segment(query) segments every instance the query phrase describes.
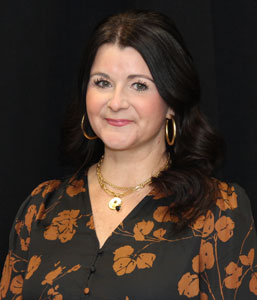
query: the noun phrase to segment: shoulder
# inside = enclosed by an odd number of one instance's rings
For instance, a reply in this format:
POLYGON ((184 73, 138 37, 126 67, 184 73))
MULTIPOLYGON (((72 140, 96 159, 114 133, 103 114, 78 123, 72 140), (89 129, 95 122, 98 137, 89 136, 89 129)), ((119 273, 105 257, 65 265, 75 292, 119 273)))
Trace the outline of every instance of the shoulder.
POLYGON ((248 230, 252 231, 254 228, 254 219, 253 219, 250 201, 244 189, 239 185, 235 183, 230 183, 219 181, 217 179, 218 192, 212 207, 203 215, 200 216, 194 223, 192 227, 195 230, 200 230, 204 237, 207 237, 211 234, 217 234, 218 238, 223 242, 228 241, 235 233, 240 236, 245 234, 248 230))
POLYGON ((216 207, 217 208, 221 211, 225 212, 234 211, 235 214, 238 214, 240 212, 241 215, 250 213, 251 215, 251 204, 246 192, 241 186, 236 183, 228 183, 220 181, 218 181, 218 188, 219 194, 217 198, 215 199, 216 207))
POLYGON ((81 193, 86 191, 86 181, 85 177, 81 178, 74 175, 66 178, 60 179, 55 179, 44 181, 34 188, 25 201, 22 203, 16 216, 16 220, 18 219, 31 218, 33 217, 38 220, 42 220, 45 216, 45 214, 59 203, 65 201, 65 199, 72 198, 81 193))
POLYGON ((255 232, 254 219, 253 219, 250 201, 244 189, 236 183, 229 183, 218 181, 218 195, 214 202, 213 207, 208 210, 205 215, 200 216, 193 225, 193 229, 200 230, 203 238, 213 236, 224 243, 228 242, 238 243, 251 233, 252 238, 256 244, 256 236, 255 232))
POLYGON ((44 198, 49 194, 51 194, 54 192, 64 192, 71 197, 72 197, 83 191, 85 191, 85 186, 86 182, 85 178, 80 178, 75 175, 72 176, 64 179, 58 180, 57 179, 51 180, 46 181, 40 184, 31 192, 31 196, 33 197, 37 195, 39 195, 44 198))

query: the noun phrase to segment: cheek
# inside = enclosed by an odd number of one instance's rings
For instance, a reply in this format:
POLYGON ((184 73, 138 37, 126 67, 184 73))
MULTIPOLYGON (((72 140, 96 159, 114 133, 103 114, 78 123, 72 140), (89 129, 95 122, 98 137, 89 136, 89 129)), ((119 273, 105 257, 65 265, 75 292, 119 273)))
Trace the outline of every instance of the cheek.
POLYGON ((151 119, 156 118, 161 119, 165 119, 168 108, 166 104, 161 97, 160 97, 158 93, 157 95, 153 95, 150 97, 149 97, 140 103, 140 105, 138 105, 138 111, 140 112, 141 116, 150 117, 151 119))
POLYGON ((89 119, 92 115, 94 115, 98 113, 100 108, 99 101, 98 102, 99 97, 97 97, 97 93, 91 89, 88 89, 87 93, 86 94, 86 98, 85 100, 86 104, 86 108, 89 119))

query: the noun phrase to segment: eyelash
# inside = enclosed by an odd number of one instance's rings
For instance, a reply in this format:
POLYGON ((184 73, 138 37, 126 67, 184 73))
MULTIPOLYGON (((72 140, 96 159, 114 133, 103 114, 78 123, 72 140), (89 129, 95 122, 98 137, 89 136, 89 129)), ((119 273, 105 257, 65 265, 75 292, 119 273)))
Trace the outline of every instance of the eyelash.
POLYGON ((109 81, 103 78, 98 78, 94 80, 94 84, 98 87, 100 88, 104 88, 107 86, 103 86, 99 84, 102 83, 106 84, 106 82, 109 86, 110 82, 109 81))
POLYGON ((140 86, 144 88, 142 89, 135 89, 139 92, 140 92, 144 91, 148 89, 148 86, 146 82, 139 80, 138 81, 132 84, 132 86, 136 85, 140 85, 140 86))
MULTIPOLYGON (((138 80, 138 81, 133 83, 131 86, 135 88, 136 91, 141 92, 142 92, 148 89, 148 86, 146 82, 144 81, 138 80), (141 88, 138 88, 138 86, 141 86, 141 88), (135 87, 137 84, 137 88, 135 87)), ((103 89, 107 87, 109 87, 109 86, 111 83, 107 80, 103 78, 97 78, 93 81, 96 86, 103 89), (105 85, 104 86, 102 85, 101 84, 101 83, 105 85)))

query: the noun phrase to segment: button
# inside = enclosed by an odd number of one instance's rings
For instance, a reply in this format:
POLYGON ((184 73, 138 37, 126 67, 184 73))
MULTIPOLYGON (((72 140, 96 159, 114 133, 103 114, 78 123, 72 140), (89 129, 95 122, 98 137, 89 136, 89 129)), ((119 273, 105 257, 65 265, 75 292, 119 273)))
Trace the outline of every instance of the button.
POLYGON ((87 295, 89 294, 90 290, 88 287, 84 289, 84 294, 87 295))
POLYGON ((90 268, 90 272, 93 273, 96 271, 95 265, 94 267, 93 264, 90 268))
POLYGON ((99 249, 98 252, 99 255, 103 254, 104 251, 101 249, 99 249))

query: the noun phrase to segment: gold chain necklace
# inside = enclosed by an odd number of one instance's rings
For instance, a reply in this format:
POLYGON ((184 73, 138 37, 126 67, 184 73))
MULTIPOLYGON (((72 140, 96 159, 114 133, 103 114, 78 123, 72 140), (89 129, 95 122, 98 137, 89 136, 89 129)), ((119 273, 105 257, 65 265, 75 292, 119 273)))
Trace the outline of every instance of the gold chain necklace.
POLYGON ((108 205, 110 209, 118 211, 121 209, 122 202, 121 197, 123 197, 133 192, 138 191, 142 189, 147 185, 151 183, 152 179, 152 177, 158 177, 161 171, 165 169, 167 169, 171 162, 170 157, 168 157, 167 161, 164 167, 147 179, 141 183, 135 186, 131 186, 127 187, 123 186, 119 186, 115 185, 108 181, 104 178, 101 172, 101 166, 104 159, 104 156, 102 156, 97 165, 96 170, 97 177, 100 187, 109 195, 114 197, 110 200, 108 205), (108 187, 112 187, 114 190, 112 190, 108 187), (113 191, 115 190, 119 190, 117 191, 113 191))

